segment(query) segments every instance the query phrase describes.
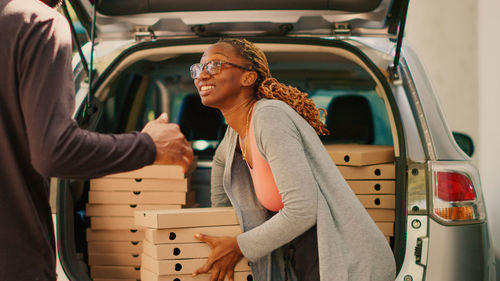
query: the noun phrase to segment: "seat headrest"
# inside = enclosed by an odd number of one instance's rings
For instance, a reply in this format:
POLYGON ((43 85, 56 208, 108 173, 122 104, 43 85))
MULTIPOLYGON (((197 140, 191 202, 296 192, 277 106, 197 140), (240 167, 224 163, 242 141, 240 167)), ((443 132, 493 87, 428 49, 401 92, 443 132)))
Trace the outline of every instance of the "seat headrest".
POLYGON ((320 137, 326 143, 359 143, 366 144, 373 143, 374 139, 374 127, 372 113, 370 105, 368 101, 365 97, 357 95, 347 95, 334 98, 329 104, 327 109, 326 126, 330 131, 330 135, 320 137))
POLYGON ((178 117, 178 123, 182 132, 189 141, 194 140, 219 140, 221 128, 224 126, 224 120, 221 112, 217 109, 207 107, 202 104, 201 99, 198 94, 188 94, 183 100, 180 106, 178 117))

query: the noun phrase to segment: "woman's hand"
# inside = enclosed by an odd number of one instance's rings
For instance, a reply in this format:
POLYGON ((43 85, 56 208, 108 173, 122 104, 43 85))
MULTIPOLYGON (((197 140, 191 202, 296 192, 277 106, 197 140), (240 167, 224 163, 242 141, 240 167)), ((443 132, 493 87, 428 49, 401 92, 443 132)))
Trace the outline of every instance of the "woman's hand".
POLYGON ((223 281, 226 275, 230 281, 234 281, 234 268, 237 262, 239 262, 243 256, 235 237, 217 237, 196 233, 194 234, 195 238, 208 244, 211 249, 211 251, 206 264, 193 272, 193 276, 203 273, 206 273, 211 270, 211 274, 210 281, 223 281))

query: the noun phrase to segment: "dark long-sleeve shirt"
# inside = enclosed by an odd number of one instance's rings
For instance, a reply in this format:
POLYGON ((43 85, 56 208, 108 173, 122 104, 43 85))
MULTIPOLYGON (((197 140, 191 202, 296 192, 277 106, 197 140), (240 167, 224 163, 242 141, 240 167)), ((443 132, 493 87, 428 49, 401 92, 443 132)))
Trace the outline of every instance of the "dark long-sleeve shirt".
POLYGON ((49 203, 49 177, 94 177, 110 173, 134 169, 153 163, 156 153, 154 143, 148 135, 138 132, 119 135, 104 135, 80 129, 71 117, 75 107, 71 62, 72 51, 69 25, 64 17, 37 0, 0 0, 0 224, 0 281, 19 280, 55 280, 55 259, 53 227, 49 203))

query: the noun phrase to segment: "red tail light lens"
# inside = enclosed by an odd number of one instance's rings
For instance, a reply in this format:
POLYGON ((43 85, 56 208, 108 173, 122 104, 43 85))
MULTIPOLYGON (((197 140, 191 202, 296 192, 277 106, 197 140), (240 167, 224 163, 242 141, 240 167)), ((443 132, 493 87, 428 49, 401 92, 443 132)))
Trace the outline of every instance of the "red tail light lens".
POLYGON ((476 196, 473 186, 469 178, 463 174, 452 172, 436 171, 436 186, 437 184, 436 194, 438 198, 445 201, 452 202, 467 201, 474 200, 476 196))

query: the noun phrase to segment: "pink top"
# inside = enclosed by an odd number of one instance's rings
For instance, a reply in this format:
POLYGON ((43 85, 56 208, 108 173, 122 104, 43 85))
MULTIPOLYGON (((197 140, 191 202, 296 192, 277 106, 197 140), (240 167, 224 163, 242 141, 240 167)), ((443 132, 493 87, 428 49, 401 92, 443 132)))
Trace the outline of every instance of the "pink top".
MULTIPOLYGON (((249 123, 248 142, 248 148, 250 151, 253 163, 253 168, 248 165, 251 175, 257 199, 268 210, 276 212, 283 208, 284 205, 269 165, 259 152, 255 139, 253 127, 253 120, 249 123)), ((252 120, 253 118, 253 111, 252 113, 252 120)))

